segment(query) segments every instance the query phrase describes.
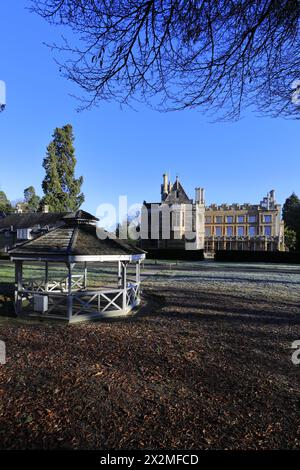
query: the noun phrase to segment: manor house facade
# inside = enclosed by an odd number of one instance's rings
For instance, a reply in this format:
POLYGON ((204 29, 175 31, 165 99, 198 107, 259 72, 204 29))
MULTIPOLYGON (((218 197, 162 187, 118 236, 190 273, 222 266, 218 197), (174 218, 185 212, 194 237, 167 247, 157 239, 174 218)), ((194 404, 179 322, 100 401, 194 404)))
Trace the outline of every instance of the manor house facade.
POLYGON ((213 253, 217 250, 281 251, 285 250, 284 243, 284 224, 281 220, 281 205, 276 202, 275 191, 271 190, 258 204, 226 204, 205 206, 204 188, 196 188, 194 201, 188 197, 177 177, 174 184, 168 181, 168 176, 164 173, 161 188, 161 201, 157 203, 144 203, 141 228, 142 246, 145 250, 150 249, 178 249, 193 250, 202 249, 207 253, 213 253), (170 222, 170 236, 165 237, 163 231, 163 220, 170 222), (150 233, 151 226, 156 227, 154 232, 150 233), (157 222, 152 224, 154 218, 157 222))

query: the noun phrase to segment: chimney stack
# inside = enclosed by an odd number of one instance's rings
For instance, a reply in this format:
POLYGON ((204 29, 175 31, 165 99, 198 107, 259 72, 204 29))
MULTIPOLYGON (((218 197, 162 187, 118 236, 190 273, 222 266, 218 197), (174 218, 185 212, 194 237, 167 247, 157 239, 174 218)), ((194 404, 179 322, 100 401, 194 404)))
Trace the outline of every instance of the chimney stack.
POLYGON ((204 188, 197 187, 196 189, 195 187, 195 202, 199 204, 205 204, 205 192, 204 188))
POLYGON ((161 189, 162 200, 163 202, 166 198, 169 192, 168 189, 168 177, 167 173, 164 173, 163 176, 163 183, 161 189))
POLYGON ((203 188, 201 188, 201 204, 205 204, 205 189, 203 188))

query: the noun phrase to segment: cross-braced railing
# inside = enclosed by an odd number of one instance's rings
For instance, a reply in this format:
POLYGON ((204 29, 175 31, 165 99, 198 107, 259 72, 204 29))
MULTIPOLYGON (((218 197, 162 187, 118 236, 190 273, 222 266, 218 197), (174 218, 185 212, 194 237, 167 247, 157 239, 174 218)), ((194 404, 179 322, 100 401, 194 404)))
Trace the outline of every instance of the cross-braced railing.
MULTIPOLYGON (((69 288, 69 281, 68 277, 64 277, 64 278, 47 282, 43 280, 31 280, 27 282, 23 282, 23 287, 26 291, 45 292, 49 291, 50 292, 67 292, 69 288)), ((72 275, 71 280, 71 290, 84 289, 84 275, 72 275)))
POLYGON ((126 289, 115 289, 104 291, 91 291, 83 292, 79 291, 72 295, 73 309, 73 317, 88 312, 97 312, 101 314, 110 313, 120 313, 132 308, 139 304, 140 296, 139 284, 129 284, 126 289))
POLYGON ((17 292, 17 296, 19 300, 19 307, 21 311, 25 301, 27 304, 26 309, 34 310, 34 302, 35 296, 43 296, 47 297, 47 310, 41 314, 45 317, 60 318, 67 318, 67 306, 70 301, 72 305, 72 315, 70 321, 78 319, 85 316, 90 317, 120 316, 128 313, 130 310, 138 305, 140 301, 140 287, 139 283, 129 283, 125 289, 111 289, 98 291, 82 290, 74 291, 70 293, 63 291, 58 292, 53 290, 37 290, 36 284, 33 291, 24 288, 17 292))

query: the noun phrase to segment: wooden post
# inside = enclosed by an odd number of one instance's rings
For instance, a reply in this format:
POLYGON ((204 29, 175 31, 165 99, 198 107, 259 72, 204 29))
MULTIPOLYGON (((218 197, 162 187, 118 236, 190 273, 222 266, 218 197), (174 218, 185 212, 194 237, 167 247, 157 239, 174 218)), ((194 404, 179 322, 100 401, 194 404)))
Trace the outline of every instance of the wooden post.
POLYGON ((125 310, 127 306, 127 265, 125 261, 123 264, 122 262, 122 279, 123 297, 123 310, 125 310))
POLYGON ((67 308, 68 320, 71 321, 72 317, 73 298, 72 295, 72 266, 69 262, 67 265, 68 269, 68 282, 67 301, 67 308))
POLYGON ((85 290, 87 287, 87 262, 85 262, 84 265, 84 281, 83 286, 85 290))
POLYGON ((117 283, 118 288, 121 288, 122 286, 122 265, 121 261, 118 261, 118 285, 117 283))
POLYGON ((48 291, 49 275, 49 268, 47 260, 45 263, 45 291, 48 291))
POLYGON ((136 283, 139 284, 140 282, 140 262, 139 260, 136 264, 136 283))
POLYGON ((21 294, 22 286, 23 265, 23 261, 15 261, 15 306, 17 315, 21 314, 22 306, 22 292, 21 294))
POLYGON ((140 272, 141 264, 140 259, 136 264, 136 282, 138 286, 137 289, 137 300, 141 299, 140 298, 140 272))

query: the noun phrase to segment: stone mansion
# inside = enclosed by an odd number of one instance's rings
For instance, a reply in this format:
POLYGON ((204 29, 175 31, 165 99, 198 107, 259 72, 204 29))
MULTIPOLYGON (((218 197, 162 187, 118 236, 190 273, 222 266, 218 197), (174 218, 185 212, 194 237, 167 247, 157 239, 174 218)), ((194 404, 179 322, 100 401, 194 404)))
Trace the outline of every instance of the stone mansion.
POLYGON ((205 206, 204 188, 196 188, 194 200, 189 198, 177 177, 173 185, 168 179, 168 175, 164 174, 161 189, 161 202, 151 203, 144 202, 141 227, 142 246, 145 250, 164 249, 173 249, 196 250, 202 249, 207 253, 213 253, 217 250, 285 251, 284 240, 284 224, 281 220, 281 207, 276 201, 274 190, 270 191, 258 204, 226 204, 205 206), (163 229, 164 222, 171 227, 169 231, 163 229))

